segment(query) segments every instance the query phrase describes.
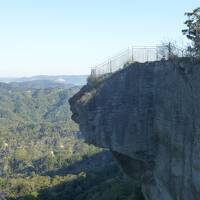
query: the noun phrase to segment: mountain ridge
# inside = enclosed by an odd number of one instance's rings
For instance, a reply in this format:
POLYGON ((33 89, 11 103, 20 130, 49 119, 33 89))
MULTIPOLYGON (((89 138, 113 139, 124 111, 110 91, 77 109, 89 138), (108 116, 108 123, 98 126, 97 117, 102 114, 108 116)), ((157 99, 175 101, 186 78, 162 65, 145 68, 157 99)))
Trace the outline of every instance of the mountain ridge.
POLYGON ((36 81, 40 81, 44 80, 51 81, 57 81, 61 80, 66 82, 68 84, 78 85, 82 85, 86 84, 86 80, 88 76, 89 75, 57 75, 53 76, 49 75, 37 75, 39 76, 25 77, 0 77, 0 82, 8 83, 15 82, 21 82, 36 81))

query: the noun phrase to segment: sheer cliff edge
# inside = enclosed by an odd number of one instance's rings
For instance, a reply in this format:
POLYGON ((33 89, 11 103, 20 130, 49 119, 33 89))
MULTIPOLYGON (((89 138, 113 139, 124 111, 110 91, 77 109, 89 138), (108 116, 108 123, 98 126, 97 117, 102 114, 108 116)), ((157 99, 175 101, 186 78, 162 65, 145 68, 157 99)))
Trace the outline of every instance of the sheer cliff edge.
POLYGON ((70 99, 73 120, 79 124, 87 142, 103 148, 107 148, 111 150, 126 174, 133 178, 137 185, 141 186, 143 194, 147 200, 198 200, 200 197, 200 65, 193 63, 187 59, 177 59, 177 60, 130 64, 128 67, 109 76, 94 86, 88 84, 81 89, 75 96, 70 99))

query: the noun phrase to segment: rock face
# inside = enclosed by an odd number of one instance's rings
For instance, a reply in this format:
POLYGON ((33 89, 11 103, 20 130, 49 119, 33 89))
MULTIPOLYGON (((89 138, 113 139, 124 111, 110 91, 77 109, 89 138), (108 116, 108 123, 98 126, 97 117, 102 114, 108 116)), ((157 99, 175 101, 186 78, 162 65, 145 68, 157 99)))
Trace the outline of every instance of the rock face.
POLYGON ((132 177, 138 185, 142 187, 142 192, 147 200, 200 200, 200 65, 192 64, 186 60, 178 60, 176 61, 164 61, 140 64, 136 63, 112 75, 94 88, 89 85, 84 86, 74 97, 70 99, 71 109, 73 113, 73 119, 78 122, 87 142, 103 148, 109 148, 118 161, 125 173, 132 177))

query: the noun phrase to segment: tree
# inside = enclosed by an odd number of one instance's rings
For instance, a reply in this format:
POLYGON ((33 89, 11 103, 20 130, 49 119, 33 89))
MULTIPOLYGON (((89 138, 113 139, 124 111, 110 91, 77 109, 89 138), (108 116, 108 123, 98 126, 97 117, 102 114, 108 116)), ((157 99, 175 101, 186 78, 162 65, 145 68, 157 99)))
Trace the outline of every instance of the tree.
POLYGON ((186 35, 187 38, 192 41, 192 45, 189 48, 190 53, 195 56, 195 57, 200 58, 200 7, 199 7, 190 12, 185 13, 185 14, 188 18, 185 22, 187 29, 182 30, 183 34, 186 35))

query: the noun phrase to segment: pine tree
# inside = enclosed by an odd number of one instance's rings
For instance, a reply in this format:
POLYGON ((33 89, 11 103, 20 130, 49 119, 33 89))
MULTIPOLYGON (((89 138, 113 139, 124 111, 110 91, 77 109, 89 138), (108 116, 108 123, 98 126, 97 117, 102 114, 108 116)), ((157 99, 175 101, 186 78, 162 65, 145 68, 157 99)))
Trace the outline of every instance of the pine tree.
POLYGON ((190 53, 195 56, 195 57, 200 58, 200 7, 199 7, 190 12, 185 13, 188 19, 185 22, 187 29, 182 30, 183 34, 186 35, 187 38, 192 41, 192 44, 189 48, 190 53))

